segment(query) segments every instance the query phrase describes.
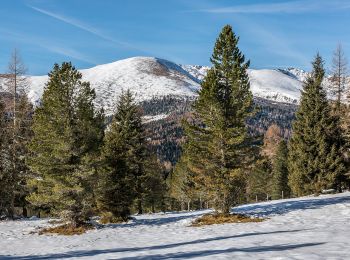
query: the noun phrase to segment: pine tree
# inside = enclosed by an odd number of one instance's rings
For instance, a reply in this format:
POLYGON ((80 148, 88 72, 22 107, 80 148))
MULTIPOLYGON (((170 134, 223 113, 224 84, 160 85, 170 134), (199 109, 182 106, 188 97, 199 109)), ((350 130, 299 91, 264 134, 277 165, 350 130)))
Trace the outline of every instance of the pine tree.
POLYGON ((323 189, 332 188, 336 188, 337 181, 343 174, 345 169, 344 167, 341 148, 338 141, 339 127, 339 118, 335 117, 331 115, 331 108, 328 102, 322 83, 325 74, 322 57, 318 54, 313 62, 313 70, 312 75, 308 78, 304 84, 299 108, 296 114, 296 119, 293 124, 293 134, 290 141, 288 166, 289 168, 289 183, 293 193, 298 196, 313 193, 320 193, 323 189))
POLYGON ((3 217, 9 217, 10 213, 11 205, 12 184, 11 179, 11 154, 9 150, 9 142, 10 140, 8 128, 8 123, 6 119, 5 106, 2 99, 0 99, 0 219, 3 217))
POLYGON ((238 203, 245 189, 245 172, 253 157, 251 150, 251 145, 246 126, 246 120, 252 113, 253 100, 247 72, 249 61, 245 63, 245 58, 238 47, 239 38, 234 33, 231 26, 225 25, 216 41, 214 50, 211 60, 213 66, 208 72, 202 83, 202 87, 199 92, 199 96, 194 106, 194 118, 199 124, 189 124, 184 128, 188 140, 185 148, 189 156, 189 170, 196 175, 195 179, 200 181, 212 199, 215 209, 227 214, 232 206, 238 203))
POLYGON ((103 133, 100 114, 95 111, 93 104, 95 93, 88 82, 81 82, 82 76, 70 63, 65 62, 60 67, 57 63, 49 74, 49 80, 45 87, 40 106, 35 111, 32 129, 34 136, 29 146, 31 156, 28 160, 29 167, 37 176, 31 180, 31 185, 36 190, 27 198, 33 205, 43 210, 48 210, 52 213, 71 222, 73 227, 82 224, 89 216, 93 207, 91 199, 91 174, 86 171, 90 156, 97 152, 103 133))
POLYGON ((98 205, 100 210, 105 214, 112 213, 112 221, 126 220, 129 216, 131 207, 135 199, 139 213, 142 213, 142 178, 144 174, 145 152, 145 147, 144 132, 142 123, 140 110, 135 102, 131 92, 129 90, 121 94, 117 107, 117 110, 112 122, 105 136, 101 162, 99 190, 98 193, 98 205))
POLYGON ((170 192, 170 196, 180 202, 180 209, 183 210, 185 209, 185 204, 195 200, 200 196, 198 196, 204 188, 204 186, 200 179, 194 177, 201 177, 201 174, 194 175, 195 169, 191 166, 186 153, 189 149, 185 146, 185 151, 177 163, 174 169, 170 174, 168 178, 169 180, 170 192))
POLYGON ((273 177, 272 186, 272 198, 275 199, 285 198, 289 197, 290 195, 290 189, 288 185, 288 149, 287 144, 285 140, 281 140, 278 145, 276 153, 273 164, 273 169, 272 173, 273 177))
POLYGON ((14 194, 15 198, 15 206, 23 208, 22 215, 26 217, 27 215, 27 211, 28 203, 25 198, 29 193, 27 183, 32 174, 27 164, 26 165, 26 160, 29 156, 28 145, 33 135, 31 128, 32 123, 33 107, 28 98, 27 93, 22 93, 18 98, 17 102, 16 123, 16 128, 11 130, 15 132, 15 138, 12 142, 12 148, 14 148, 9 150, 15 153, 12 157, 11 155, 12 160, 15 165, 14 172, 16 186, 14 194))
POLYGON ((157 156, 149 156, 145 162, 145 173, 142 177, 142 200, 145 208, 149 209, 153 214, 158 210, 165 210, 165 206, 166 192, 167 192, 164 175, 164 170, 161 166, 156 157, 157 156))
POLYGON ((250 174, 248 175, 247 192, 250 199, 259 201, 264 200, 271 198, 272 190, 272 164, 270 160, 267 156, 261 156, 254 164, 254 166, 250 174))

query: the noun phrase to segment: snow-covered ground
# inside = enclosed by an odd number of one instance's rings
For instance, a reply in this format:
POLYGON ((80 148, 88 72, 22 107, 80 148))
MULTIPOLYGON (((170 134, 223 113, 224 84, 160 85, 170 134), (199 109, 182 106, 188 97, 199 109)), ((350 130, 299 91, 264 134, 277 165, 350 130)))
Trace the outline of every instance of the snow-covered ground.
POLYGON ((183 213, 172 213, 136 216, 135 220, 129 224, 112 225, 77 236, 36 235, 30 233, 40 227, 47 225, 47 220, 29 220, 0 222, 0 259, 123 259, 275 259, 350 259, 350 192, 341 194, 276 201, 246 205, 234 208, 234 211, 269 218, 265 221, 260 223, 247 223, 218 225, 199 227, 189 227, 190 222, 195 218, 209 211, 206 210, 183 213))

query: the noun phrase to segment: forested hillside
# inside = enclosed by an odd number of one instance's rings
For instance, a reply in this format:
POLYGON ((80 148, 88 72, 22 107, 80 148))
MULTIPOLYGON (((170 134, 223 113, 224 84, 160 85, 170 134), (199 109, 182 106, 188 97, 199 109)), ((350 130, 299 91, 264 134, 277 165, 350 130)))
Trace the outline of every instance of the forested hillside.
MULTIPOLYGON (((167 117, 158 120, 148 120, 146 126, 148 139, 152 150, 156 151, 160 160, 168 166, 175 165, 181 153, 181 144, 183 141, 183 130, 181 124, 182 119, 191 117, 192 107, 194 99, 179 99, 168 96, 161 99, 155 99, 141 102, 144 114, 148 119, 153 117, 157 119, 157 115, 163 114, 167 117)), ((284 133, 285 138, 289 139, 291 132, 290 133, 291 125, 297 105, 293 104, 276 102, 256 97, 254 100, 257 112, 253 117, 248 120, 249 129, 250 135, 263 135, 271 124, 278 124, 284 133)))

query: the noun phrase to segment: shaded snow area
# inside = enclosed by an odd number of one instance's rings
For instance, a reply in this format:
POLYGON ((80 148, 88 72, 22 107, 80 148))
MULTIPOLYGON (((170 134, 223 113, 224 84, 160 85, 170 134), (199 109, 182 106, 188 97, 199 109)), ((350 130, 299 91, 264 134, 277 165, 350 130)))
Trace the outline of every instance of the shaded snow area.
POLYGON ((154 115, 150 115, 144 116, 142 117, 143 123, 147 123, 160 120, 167 118, 169 115, 170 114, 166 114, 162 113, 164 114, 154 115))
POLYGON ((244 223, 217 225, 201 227, 189 227, 190 222, 195 218, 209 211, 208 210, 185 213, 173 213, 136 216, 134 221, 127 224, 111 225, 79 235, 69 237, 65 236, 29 234, 39 227, 47 225, 47 220, 29 220, 0 222, 0 259, 106 259, 254 259, 350 259, 350 193, 276 201, 239 206, 232 211, 268 218, 266 221, 258 223, 244 223))

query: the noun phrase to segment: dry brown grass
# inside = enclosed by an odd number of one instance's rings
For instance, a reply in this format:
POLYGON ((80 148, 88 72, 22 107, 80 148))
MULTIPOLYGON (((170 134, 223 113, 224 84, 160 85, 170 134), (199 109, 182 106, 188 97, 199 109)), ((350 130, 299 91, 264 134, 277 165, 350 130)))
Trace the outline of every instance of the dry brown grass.
POLYGON ((232 223, 242 223, 257 222, 261 222, 265 220, 266 219, 258 218, 253 218, 249 216, 238 214, 220 214, 216 213, 218 214, 206 214, 198 218, 192 222, 191 226, 196 227, 207 225, 219 224, 232 223))
POLYGON ((106 213, 103 213, 99 221, 100 224, 115 224, 124 223, 131 219, 130 217, 124 218, 119 217, 115 217, 112 213, 108 212, 104 212, 106 213))
POLYGON ((70 224, 66 224, 57 226, 53 227, 50 227, 42 229, 38 232, 40 234, 38 235, 49 234, 53 234, 70 236, 73 235, 80 235, 86 232, 86 231, 94 229, 94 226, 90 224, 86 224, 76 227, 74 227, 70 224))

